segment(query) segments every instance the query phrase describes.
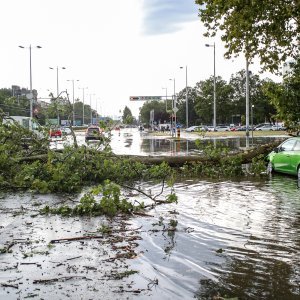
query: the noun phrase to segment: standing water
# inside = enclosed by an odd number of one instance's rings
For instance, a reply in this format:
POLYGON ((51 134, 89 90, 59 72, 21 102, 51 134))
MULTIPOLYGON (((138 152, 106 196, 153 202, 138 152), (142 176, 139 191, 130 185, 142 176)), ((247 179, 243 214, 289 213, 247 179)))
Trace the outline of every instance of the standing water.
POLYGON ((178 183, 175 189, 179 197, 179 202, 170 206, 161 206, 155 209, 154 218, 135 220, 149 230, 144 231, 140 245, 143 255, 133 262, 133 266, 140 272, 136 276, 140 281, 141 287, 157 278, 158 284, 152 292, 152 299, 220 299, 216 297, 240 299, 300 299, 300 191, 297 187, 296 179, 282 176, 277 176, 266 181, 243 181, 239 182, 229 181, 214 182, 208 181, 194 181, 178 183), (176 231, 150 231, 154 228, 158 229, 167 228, 170 222, 177 222, 176 231))
MULTIPOLYGON (((178 203, 161 205, 147 212, 148 216, 133 216, 125 222, 133 232, 125 231, 118 236, 110 239, 99 233, 102 224, 111 226, 112 221, 103 217, 74 217, 68 218, 57 215, 41 215, 38 210, 45 205, 53 207, 59 204, 74 204, 79 198, 60 195, 0 194, 0 299, 23 299, 27 298, 40 299, 179 299, 300 299, 300 193, 296 178, 279 175, 268 178, 241 181, 184 180, 175 184, 175 191, 178 196, 178 203), (82 237, 92 235, 91 239, 67 240, 62 243, 49 243, 53 240, 82 237), (129 249, 130 256, 120 258, 121 249, 129 249), (127 236, 127 242, 121 239, 127 236)), ((112 145, 116 152, 121 151, 127 154, 159 155, 163 153, 182 155, 196 151, 188 141, 178 145, 169 140, 145 138, 137 139, 128 134, 113 137, 112 145)), ((153 183, 145 183, 142 187, 153 195, 161 193, 161 186, 153 183)), ((130 195, 140 202, 146 200, 140 195, 130 195)))

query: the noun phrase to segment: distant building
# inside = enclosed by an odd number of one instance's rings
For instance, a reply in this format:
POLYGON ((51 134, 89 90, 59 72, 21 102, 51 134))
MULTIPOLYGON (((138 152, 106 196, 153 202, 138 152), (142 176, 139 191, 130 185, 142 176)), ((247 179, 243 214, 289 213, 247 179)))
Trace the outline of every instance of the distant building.
MULTIPOLYGON (((12 96, 14 97, 25 96, 28 94, 30 94, 30 90, 29 90, 26 88, 20 88, 20 86, 14 85, 13 84, 11 88, 12 92, 12 96)), ((37 90, 33 89, 32 92, 34 101, 35 100, 37 100, 37 96, 38 96, 37 90)))
POLYGON ((47 108, 50 104, 51 103, 41 100, 39 100, 37 101, 39 105, 43 108, 47 108))

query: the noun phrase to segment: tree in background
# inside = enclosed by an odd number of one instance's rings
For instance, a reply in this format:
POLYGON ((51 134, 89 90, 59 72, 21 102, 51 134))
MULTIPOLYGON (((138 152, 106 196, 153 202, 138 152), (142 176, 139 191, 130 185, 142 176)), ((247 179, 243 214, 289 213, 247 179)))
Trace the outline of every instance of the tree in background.
POLYGON ((134 118, 130 109, 126 106, 125 107, 123 111, 123 114, 122 119, 123 123, 128 125, 133 124, 134 120, 134 118))
POLYGON ((170 117, 169 113, 166 112, 166 106, 165 101, 159 101, 155 100, 155 101, 146 101, 140 109, 140 120, 142 123, 149 124, 150 120, 150 111, 154 109, 154 120, 157 124, 160 123, 166 123, 170 122, 170 117))
MULTIPOLYGON (((255 113, 253 114, 254 118, 253 117, 254 124, 265 122, 272 122, 273 119, 276 112, 274 105, 271 104, 268 98, 263 91, 263 87, 265 83, 270 81, 269 79, 261 80, 259 75, 251 74, 249 77, 249 83, 250 107, 254 104, 253 110, 255 113)), ((237 122, 240 118, 242 124, 244 124, 243 120, 245 120, 245 109, 246 81, 246 74, 245 70, 242 70, 232 75, 230 79, 229 84, 232 88, 233 92, 231 102, 231 107, 232 123, 239 123, 237 122)))
POLYGON ((284 79, 283 83, 267 82, 264 86, 264 90, 265 94, 269 97, 269 101, 275 106, 277 112, 277 116, 280 120, 284 121, 286 125, 299 131, 300 123, 299 125, 300 119, 300 58, 293 64, 291 72, 286 75, 284 79))
POLYGON ((291 0, 287 1, 283 0, 217 0, 197 0, 194 2, 200 6, 199 11, 199 15, 207 30, 205 37, 214 37, 218 31, 222 34, 221 38, 227 50, 225 54, 226 59, 243 52, 250 62, 254 57, 259 57, 262 67, 271 71, 277 71, 281 62, 286 61, 290 57, 296 58, 299 54, 299 39, 300 9, 299 0, 291 0))
POLYGON ((24 96, 12 96, 12 90, 10 89, 2 88, 4 89, 0 89, 0 107, 3 111, 4 112, 11 116, 25 116, 29 117, 30 115, 30 103, 28 99, 24 96))
MULTIPOLYGON (((197 96, 195 104, 195 110, 200 120, 200 124, 212 124, 213 117, 214 89, 214 78, 210 77, 209 79, 200 82, 196 84, 197 96)), ((219 76, 216 79, 216 86, 217 96, 216 100, 217 123, 220 124, 231 123, 231 118, 230 109, 232 96, 233 92, 232 87, 224 80, 219 76)))
MULTIPOLYGON (((199 120, 195 110, 195 103, 197 95, 197 90, 193 87, 188 87, 188 114, 189 126, 196 125, 194 124, 199 124, 200 120, 199 120)), ((183 90, 178 93, 177 102, 178 113, 176 114, 177 122, 183 125, 186 125, 186 88, 183 89, 183 90)), ((172 113, 170 110, 170 114, 172 113)))

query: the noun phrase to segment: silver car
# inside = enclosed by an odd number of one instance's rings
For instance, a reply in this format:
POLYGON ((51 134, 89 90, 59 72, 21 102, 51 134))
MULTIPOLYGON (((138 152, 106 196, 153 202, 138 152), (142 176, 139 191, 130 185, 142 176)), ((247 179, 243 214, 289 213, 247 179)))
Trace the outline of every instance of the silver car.
POLYGON ((228 126, 217 126, 216 129, 217 132, 220 132, 231 131, 230 127, 228 126))

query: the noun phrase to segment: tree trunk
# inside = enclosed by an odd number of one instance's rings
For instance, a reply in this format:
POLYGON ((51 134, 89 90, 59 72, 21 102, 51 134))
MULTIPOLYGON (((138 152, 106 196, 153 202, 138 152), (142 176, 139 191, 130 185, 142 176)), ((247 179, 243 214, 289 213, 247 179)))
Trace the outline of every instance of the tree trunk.
MULTIPOLYGON (((166 162, 169 166, 174 167, 180 167, 186 164, 191 164, 196 162, 211 163, 218 163, 219 159, 215 159, 209 158, 203 155, 191 156, 155 156, 119 155, 113 155, 110 157, 107 155, 105 156, 109 159, 128 159, 148 165, 157 165, 166 162)), ((271 143, 249 150, 241 150, 238 152, 228 154, 228 158, 229 157, 241 156, 242 160, 242 164, 250 163, 252 159, 260 155, 266 155, 270 152, 282 142, 278 141, 271 143)), ((21 162, 28 162, 38 160, 44 161, 47 160, 48 154, 42 154, 40 155, 20 158, 18 161, 21 162)), ((61 152, 61 150, 58 151, 61 152)))

